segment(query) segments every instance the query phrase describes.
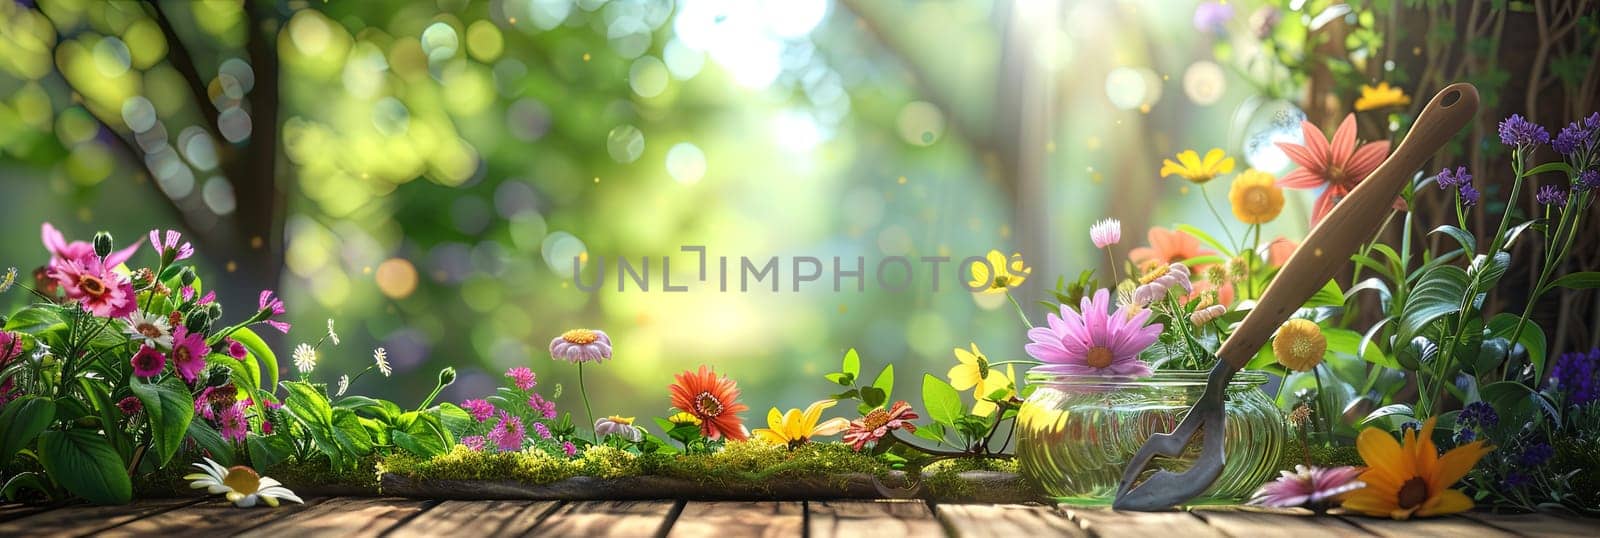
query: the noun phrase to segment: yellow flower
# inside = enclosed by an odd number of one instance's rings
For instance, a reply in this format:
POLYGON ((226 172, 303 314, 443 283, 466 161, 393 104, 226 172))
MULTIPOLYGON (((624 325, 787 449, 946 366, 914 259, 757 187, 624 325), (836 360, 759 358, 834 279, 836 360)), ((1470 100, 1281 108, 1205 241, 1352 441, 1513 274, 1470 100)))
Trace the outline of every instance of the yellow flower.
POLYGON ((1428 418, 1419 431, 1409 430, 1405 432, 1403 445, 1387 432, 1373 427, 1363 430, 1358 438, 1357 448, 1368 468, 1359 478, 1367 487, 1347 494, 1342 504, 1345 509, 1368 515, 1403 520, 1415 515, 1424 517, 1466 511, 1473 507, 1473 501, 1458 490, 1448 489, 1470 471, 1483 456, 1493 449, 1477 440, 1457 447, 1440 456, 1431 438, 1436 419, 1428 418))
POLYGON ((1322 362, 1327 346, 1326 338, 1317 324, 1310 320, 1296 318, 1284 323, 1273 340, 1272 347, 1278 363, 1291 370, 1304 372, 1311 370, 1322 362))
POLYGON ((685 412, 680 412, 667 418, 668 421, 674 424, 680 425, 685 424, 692 424, 697 426, 702 423, 701 419, 692 414, 685 412))
POLYGON ((1222 149, 1214 148, 1207 152, 1203 161, 1195 150, 1186 150, 1176 155, 1178 162, 1168 159, 1164 160, 1159 174, 1163 177, 1177 175, 1196 184, 1203 184, 1222 174, 1230 173, 1234 166, 1234 158, 1226 157, 1222 149))
POLYGON ((1389 86, 1388 82, 1379 82, 1378 86, 1361 85, 1361 97, 1356 100, 1354 106, 1357 111, 1367 111, 1395 107, 1402 107, 1411 104, 1411 98, 1404 93, 1403 89, 1389 86))
POLYGON ((792 448, 807 443, 812 437, 831 435, 844 431, 849 425, 849 421, 838 416, 819 423, 822 411, 837 404, 836 400, 822 400, 810 404, 806 410, 791 409, 786 413, 780 413, 777 407, 772 407, 768 414, 769 428, 756 429, 752 431, 756 438, 774 444, 785 444, 792 448))
POLYGON ((1006 293, 1008 289, 1022 284, 1031 273, 1031 268, 1026 266, 1020 253, 1013 253, 1009 260, 999 250, 991 250, 987 255, 987 264, 981 263, 973 263, 970 268, 972 279, 967 286, 971 289, 982 289, 981 293, 1006 293), (991 279, 991 268, 993 272, 991 279))
POLYGON ((1008 394, 1014 374, 1008 376, 991 367, 987 358, 975 344, 971 344, 971 351, 955 347, 954 352, 959 363, 948 371, 947 376, 953 388, 962 391, 972 389, 975 402, 972 413, 983 416, 989 416, 998 406, 987 398, 997 390, 1008 390, 1008 394))
POLYGON ((1237 176, 1233 181, 1228 194, 1234 216, 1239 220, 1247 224, 1263 224, 1274 220, 1280 213, 1284 205, 1283 189, 1276 185, 1274 177, 1270 174, 1253 169, 1248 169, 1237 176))

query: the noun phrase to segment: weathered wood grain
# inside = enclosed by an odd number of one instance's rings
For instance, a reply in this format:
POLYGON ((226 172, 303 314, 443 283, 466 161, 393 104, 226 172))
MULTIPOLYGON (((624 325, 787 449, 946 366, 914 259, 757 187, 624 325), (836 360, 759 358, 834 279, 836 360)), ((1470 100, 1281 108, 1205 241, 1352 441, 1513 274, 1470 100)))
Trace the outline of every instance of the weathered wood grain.
POLYGON ((933 507, 938 516, 955 535, 961 537, 1001 537, 1056 536, 1083 537, 1089 536, 1080 526, 1050 507, 1035 505, 939 504, 933 507))
POLYGON ((521 536, 558 507, 560 503, 556 501, 445 501, 432 507, 388 532, 385 538, 434 537, 443 536, 500 537, 521 536))
POLYGON ((1181 536, 1185 538, 1214 537, 1223 536, 1218 530, 1206 524, 1204 520, 1186 511, 1158 512, 1131 512, 1115 511, 1108 508, 1076 507, 1058 507, 1068 518, 1077 523, 1092 536, 1181 536))
POLYGON ((246 530, 293 515, 327 499, 313 498, 305 499, 306 504, 286 502, 276 508, 260 506, 252 508, 239 508, 219 497, 194 504, 146 516, 109 529, 97 535, 103 537, 131 537, 160 536, 164 538, 199 537, 211 537, 231 534, 246 530))
POLYGON ((1362 517, 1353 515, 1344 515, 1342 519, 1376 535, 1393 538, 1421 538, 1438 537, 1442 538, 1483 537, 1499 537, 1515 535, 1464 517, 1454 516, 1446 516, 1434 518, 1420 518, 1402 521, 1387 519, 1362 517))
POLYGON ((1291 535, 1297 538, 1372 536, 1372 534, 1338 518, 1316 516, 1308 509, 1277 509, 1247 506, 1204 506, 1191 509, 1191 513, 1201 518, 1210 526, 1227 535, 1237 537, 1248 536, 1291 535))
POLYGON ((805 507, 803 502, 691 502, 686 504, 672 525, 667 536, 683 538, 713 536, 720 538, 762 538, 799 537, 804 534, 805 522, 805 507))
POLYGON ((808 537, 817 538, 871 536, 942 536, 944 532, 928 505, 921 501, 823 501, 807 503, 808 517, 808 537))
POLYGON ((95 533, 124 523, 198 502, 198 499, 160 499, 136 501, 128 505, 114 506, 71 506, 52 509, 0 523, 0 536, 26 536, 33 537, 80 536, 95 533))
POLYGON ((45 504, 0 503, 0 521, 7 521, 34 514, 54 508, 54 506, 45 504))
POLYGON ((286 536, 309 537, 360 538, 378 536, 434 504, 433 501, 387 498, 338 498, 326 501, 260 526, 241 532, 240 536, 271 538, 281 538, 286 536))
POLYGON ((526 536, 574 536, 597 537, 601 536, 626 537, 659 536, 666 532, 681 504, 673 501, 585 501, 566 503, 545 518, 529 532, 526 536))
POLYGON ((1481 512, 1463 513, 1463 517, 1501 529, 1526 536, 1551 537, 1589 537, 1600 536, 1600 519, 1569 515, 1562 515, 1542 513, 1522 514, 1498 514, 1481 512))

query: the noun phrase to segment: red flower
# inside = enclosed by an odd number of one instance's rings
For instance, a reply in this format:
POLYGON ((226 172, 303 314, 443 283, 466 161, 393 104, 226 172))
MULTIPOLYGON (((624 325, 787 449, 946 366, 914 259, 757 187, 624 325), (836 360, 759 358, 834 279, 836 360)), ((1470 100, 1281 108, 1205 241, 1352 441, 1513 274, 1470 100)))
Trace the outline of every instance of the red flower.
POLYGON ((906 401, 897 401, 887 410, 877 408, 862 418, 851 422, 842 439, 858 451, 862 449, 866 443, 876 441, 888 435, 890 431, 903 428, 908 432, 916 432, 916 426, 909 421, 918 418, 906 401))
POLYGON ((718 377, 713 370, 702 365, 697 371, 686 371, 675 376, 676 383, 669 386, 673 406, 700 419, 701 432, 710 439, 717 440, 724 436, 733 440, 746 440, 747 434, 737 413, 748 410, 747 406, 736 401, 740 394, 735 382, 727 377, 718 377))
POLYGON ((1280 142, 1276 145, 1294 162, 1301 167, 1280 178, 1276 183, 1281 187, 1306 190, 1326 187, 1317 199, 1312 216, 1312 224, 1320 222, 1340 199, 1347 195, 1379 166, 1388 154, 1390 145, 1387 140, 1356 146, 1356 121, 1353 112, 1343 120, 1330 140, 1325 140, 1319 129, 1309 122, 1302 122, 1305 145, 1280 142))

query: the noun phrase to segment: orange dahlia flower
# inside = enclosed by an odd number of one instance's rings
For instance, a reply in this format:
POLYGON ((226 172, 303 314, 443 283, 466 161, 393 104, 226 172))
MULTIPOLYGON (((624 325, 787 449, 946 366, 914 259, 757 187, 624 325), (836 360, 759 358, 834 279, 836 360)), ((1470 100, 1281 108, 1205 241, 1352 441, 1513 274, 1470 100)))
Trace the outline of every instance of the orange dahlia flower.
POLYGON ((674 407, 699 419, 701 432, 709 439, 715 440, 725 437, 734 440, 745 440, 748 435, 743 426, 742 419, 736 414, 748 410, 747 406, 737 402, 740 392, 734 381, 724 376, 720 377, 709 367, 703 365, 696 371, 686 371, 675 375, 675 383, 669 386, 672 403, 674 407))

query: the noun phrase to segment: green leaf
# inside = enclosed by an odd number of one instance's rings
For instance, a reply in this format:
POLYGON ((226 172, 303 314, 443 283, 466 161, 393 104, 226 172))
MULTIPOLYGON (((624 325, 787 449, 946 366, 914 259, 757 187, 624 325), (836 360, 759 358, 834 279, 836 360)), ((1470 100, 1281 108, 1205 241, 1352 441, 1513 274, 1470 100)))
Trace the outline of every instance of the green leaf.
POLYGON ((1557 287, 1563 287, 1571 289, 1587 289, 1600 288, 1600 272, 1593 271, 1566 274, 1547 285, 1547 289, 1557 287))
POLYGON ((1535 175, 1549 172, 1558 171, 1568 176, 1575 175, 1575 171, 1573 167, 1566 163, 1561 161, 1553 161, 1534 167, 1523 172, 1522 177, 1530 177, 1535 175))
POLYGON ((248 328, 240 328, 229 336, 242 344, 248 352, 247 360, 254 360, 257 364, 257 369, 265 379, 265 384, 259 377, 256 381, 257 387, 274 387, 278 385, 279 377, 279 366, 277 358, 270 347, 254 332, 248 328))
POLYGON ((121 458, 104 437, 94 431, 86 429, 72 429, 64 431, 47 431, 40 436, 39 449, 40 461, 46 472, 55 482, 74 494, 96 504, 125 504, 131 500, 132 486, 128 473, 121 458))
POLYGON ((940 423, 953 426, 962 414, 962 404, 959 393, 948 383, 930 374, 924 374, 922 389, 923 404, 927 411, 930 419, 940 423))
POLYGON ((1303 304, 1305 307, 1328 306, 1343 306, 1345 302, 1344 291, 1340 289, 1339 284, 1335 281, 1330 279, 1328 282, 1303 304))
POLYGON ((44 431, 55 418, 56 410, 54 402, 47 397, 32 395, 21 397, 6 405, 0 415, 0 467, 10 463, 17 452, 31 443, 44 431))
POLYGON ((870 408, 878 408, 883 406, 887 400, 887 396, 881 389, 874 387, 864 387, 859 390, 859 395, 864 405, 870 408))
POLYGON ((1494 287, 1507 270, 1510 264, 1510 254, 1506 252, 1497 252, 1491 263, 1485 255, 1477 255, 1469 267, 1468 273, 1473 278, 1474 290, 1478 293, 1486 293, 1494 287))
POLYGON ((119 455, 127 455, 131 453, 124 443, 126 435, 122 429, 116 427, 120 422, 122 414, 112 401, 107 385, 100 380, 86 376, 78 379, 79 384, 82 388, 88 404, 97 412, 102 425, 110 425, 104 429, 107 433, 106 437, 113 449, 117 451, 119 455))
POLYGON ((430 414, 414 412, 407 412, 396 422, 405 424, 403 429, 392 430, 390 433, 395 445, 423 458, 429 458, 443 454, 448 451, 451 441, 444 432, 437 416, 430 414))
POLYGON ((884 400, 886 402, 891 399, 894 385, 894 365, 891 363, 886 365, 873 382, 872 387, 882 391, 884 400))
POLYGON ((1187 224, 1179 224, 1176 228, 1177 231, 1190 235, 1205 243, 1225 256, 1230 257, 1234 255, 1232 249, 1228 246, 1207 233, 1194 226, 1187 224))
POLYGON ((152 429, 152 453, 158 466, 164 466, 180 448, 195 412, 194 401, 187 388, 179 378, 169 376, 165 381, 153 384, 136 379, 130 383, 130 389, 142 403, 152 429))
POLYGON ((336 409, 333 411, 332 434, 334 439, 345 454, 352 457, 358 457, 370 453, 374 447, 372 437, 357 415, 352 411, 344 409, 336 409))
POLYGON ((56 330, 65 330, 67 326, 65 321, 59 313, 58 308, 53 306, 30 306, 19 311, 5 322, 4 329, 8 331, 35 334, 56 330))
POLYGON ((834 372, 823 375, 829 381, 842 386, 849 387, 854 384, 854 376, 850 374, 842 372, 834 372))
POLYGON ((1414 418, 1414 412, 1410 405, 1402 404, 1393 404, 1374 410, 1361 420, 1360 425, 1365 426, 1381 419, 1390 419, 1391 422, 1396 419, 1410 419, 1414 418))
POLYGON ((262 436, 251 432, 246 439, 246 446, 252 467, 258 469, 264 469, 286 460, 293 455, 294 448, 290 441, 281 435, 262 436))
MULTIPOLYGON (((1529 363, 1534 366, 1535 374, 1535 379, 1544 379, 1545 371, 1547 347, 1546 335, 1541 327, 1531 319, 1526 321, 1517 340, 1516 344, 1521 344, 1527 352, 1529 363)), ((1509 340, 1518 320, 1518 316, 1510 313, 1500 313, 1491 318, 1487 326, 1491 336, 1509 340)))
POLYGON ((1476 251, 1476 239, 1471 233, 1459 227, 1453 225, 1445 224, 1437 227, 1428 234, 1441 233, 1453 238, 1457 242, 1461 249, 1469 253, 1476 251))
POLYGON ((1412 337, 1421 333, 1429 324, 1443 316, 1458 312, 1460 304, 1467 287, 1468 277, 1465 271, 1457 266, 1438 266, 1423 276, 1404 305, 1398 328, 1399 341, 1409 341, 1412 337))
POLYGON ((923 427, 918 428, 913 435, 933 442, 941 445, 945 444, 944 438, 945 434, 945 425, 935 422, 923 427))
POLYGON ((234 446, 223 438, 219 432, 204 421, 190 421, 187 434, 206 455, 223 466, 230 466, 234 464, 234 446))
POLYGON ((451 434, 455 438, 461 437, 475 425, 476 421, 463 409, 453 403, 441 403, 433 408, 439 416, 441 423, 451 434))
POLYGON ((333 411, 323 390, 318 387, 302 381, 288 381, 281 383, 288 393, 285 399, 285 407, 291 411, 294 415, 304 420, 327 426, 333 424, 333 411))
POLYGON ((860 371, 860 360, 857 352, 853 347, 847 351, 842 360, 842 372, 848 375, 852 378, 859 377, 860 371))

